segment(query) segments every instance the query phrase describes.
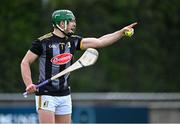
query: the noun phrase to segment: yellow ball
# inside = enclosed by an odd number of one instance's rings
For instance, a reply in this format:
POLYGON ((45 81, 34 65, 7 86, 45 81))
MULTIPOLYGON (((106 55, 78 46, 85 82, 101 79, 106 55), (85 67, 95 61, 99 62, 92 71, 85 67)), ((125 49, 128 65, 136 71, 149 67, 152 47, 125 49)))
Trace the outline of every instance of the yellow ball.
POLYGON ((127 31, 125 32, 125 36, 131 37, 134 33, 134 30, 129 30, 131 31, 127 31))

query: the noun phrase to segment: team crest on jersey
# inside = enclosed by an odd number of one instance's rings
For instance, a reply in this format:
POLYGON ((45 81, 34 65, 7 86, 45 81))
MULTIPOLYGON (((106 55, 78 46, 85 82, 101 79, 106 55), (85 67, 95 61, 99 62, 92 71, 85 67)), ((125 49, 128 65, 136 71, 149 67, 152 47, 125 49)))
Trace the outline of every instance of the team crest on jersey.
POLYGON ((62 65, 67 63, 71 61, 72 57, 72 54, 68 53, 62 53, 64 54, 60 54, 56 56, 54 56, 51 60, 52 63, 58 65, 62 65))

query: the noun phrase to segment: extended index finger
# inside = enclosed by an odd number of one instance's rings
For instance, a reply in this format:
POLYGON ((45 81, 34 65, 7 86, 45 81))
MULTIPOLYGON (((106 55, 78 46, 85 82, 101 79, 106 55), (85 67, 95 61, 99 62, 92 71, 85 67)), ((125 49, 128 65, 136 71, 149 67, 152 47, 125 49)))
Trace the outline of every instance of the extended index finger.
POLYGON ((127 27, 132 28, 137 25, 137 22, 131 24, 127 27))

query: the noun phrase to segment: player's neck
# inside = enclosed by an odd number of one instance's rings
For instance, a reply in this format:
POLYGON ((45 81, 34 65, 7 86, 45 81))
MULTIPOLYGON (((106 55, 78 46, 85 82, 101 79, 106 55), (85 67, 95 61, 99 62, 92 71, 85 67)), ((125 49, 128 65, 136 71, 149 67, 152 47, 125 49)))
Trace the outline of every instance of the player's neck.
POLYGON ((53 34, 57 35, 57 36, 62 38, 66 36, 58 29, 54 28, 53 34))

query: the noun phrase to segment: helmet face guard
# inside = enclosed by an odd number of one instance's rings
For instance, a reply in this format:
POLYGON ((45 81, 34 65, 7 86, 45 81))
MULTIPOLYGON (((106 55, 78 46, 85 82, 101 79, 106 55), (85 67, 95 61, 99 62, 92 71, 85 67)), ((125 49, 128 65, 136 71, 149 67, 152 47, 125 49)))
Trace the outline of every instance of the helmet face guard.
POLYGON ((53 26, 58 28, 58 29, 64 33, 65 33, 63 29, 62 28, 61 29, 59 25, 61 21, 64 21, 65 23, 65 30, 67 27, 67 25, 69 21, 75 20, 75 17, 73 13, 69 10, 57 10, 53 12, 52 16, 52 20, 53 26))

